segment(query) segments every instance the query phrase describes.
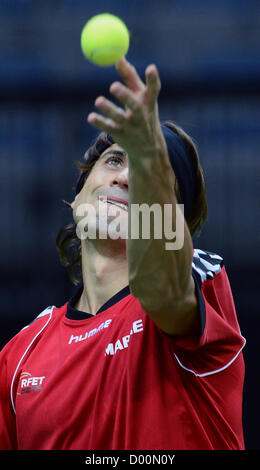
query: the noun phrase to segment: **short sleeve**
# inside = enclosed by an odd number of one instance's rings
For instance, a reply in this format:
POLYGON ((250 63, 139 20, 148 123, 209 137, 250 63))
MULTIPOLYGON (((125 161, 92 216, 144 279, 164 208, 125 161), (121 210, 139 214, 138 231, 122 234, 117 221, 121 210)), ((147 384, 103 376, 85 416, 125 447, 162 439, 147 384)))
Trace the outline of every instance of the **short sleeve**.
POLYGON ((199 312, 201 321, 201 334, 200 338, 185 337, 181 338, 176 338, 173 340, 174 350, 174 355, 180 366, 198 376, 206 376, 223 370, 233 363, 242 350, 246 342, 245 338, 241 334, 238 322, 232 293, 229 281, 223 260, 219 255, 210 252, 196 249, 193 254, 192 273, 194 279, 199 312))

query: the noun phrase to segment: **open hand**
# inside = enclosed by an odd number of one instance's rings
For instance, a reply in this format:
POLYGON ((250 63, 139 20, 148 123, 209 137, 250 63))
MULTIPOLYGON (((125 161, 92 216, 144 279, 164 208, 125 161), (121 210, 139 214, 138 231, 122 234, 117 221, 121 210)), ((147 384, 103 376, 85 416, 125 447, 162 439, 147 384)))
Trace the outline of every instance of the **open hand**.
POLYGON ((146 84, 142 81, 135 68, 123 57, 116 65, 117 70, 123 79, 125 83, 115 82, 110 86, 110 92, 124 107, 118 106, 101 95, 95 100, 95 105, 102 114, 93 112, 88 115, 88 122, 95 127, 112 135, 116 143, 126 150, 130 158, 148 155, 158 151, 162 146, 164 151, 166 146, 161 130, 159 118, 157 99, 161 88, 161 84, 158 71, 155 65, 149 65, 145 70, 146 84))

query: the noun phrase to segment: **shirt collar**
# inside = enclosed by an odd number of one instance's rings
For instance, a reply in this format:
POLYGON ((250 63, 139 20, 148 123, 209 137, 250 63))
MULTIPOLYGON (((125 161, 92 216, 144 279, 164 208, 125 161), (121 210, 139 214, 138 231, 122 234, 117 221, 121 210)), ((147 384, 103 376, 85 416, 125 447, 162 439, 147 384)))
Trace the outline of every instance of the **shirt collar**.
MULTIPOLYGON (((75 304, 79 299, 82 293, 83 289, 83 284, 76 288, 74 293, 68 303, 66 317, 67 318, 75 320, 80 320, 90 318, 94 316, 93 314, 81 311, 74 308, 75 304)), ((131 293, 129 285, 127 285, 115 294, 103 304, 100 308, 96 313, 96 315, 106 310, 112 306, 131 293)))

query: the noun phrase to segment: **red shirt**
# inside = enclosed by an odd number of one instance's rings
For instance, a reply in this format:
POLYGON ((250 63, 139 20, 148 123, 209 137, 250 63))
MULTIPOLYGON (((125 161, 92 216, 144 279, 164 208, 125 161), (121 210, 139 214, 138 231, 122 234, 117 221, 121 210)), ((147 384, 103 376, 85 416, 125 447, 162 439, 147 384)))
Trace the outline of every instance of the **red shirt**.
POLYGON ((200 338, 170 336, 162 332, 142 308, 138 299, 133 296, 127 286, 106 303, 95 316, 74 310, 75 298, 60 308, 50 307, 40 314, 33 323, 18 333, 4 348, 1 353, 0 449, 82 449, 86 450, 111 449, 175 449, 244 449, 242 422, 242 393, 244 377, 244 363, 241 351, 245 343, 238 325, 230 285, 221 256, 199 250, 194 250, 192 272, 195 282, 202 327, 202 333, 200 338))

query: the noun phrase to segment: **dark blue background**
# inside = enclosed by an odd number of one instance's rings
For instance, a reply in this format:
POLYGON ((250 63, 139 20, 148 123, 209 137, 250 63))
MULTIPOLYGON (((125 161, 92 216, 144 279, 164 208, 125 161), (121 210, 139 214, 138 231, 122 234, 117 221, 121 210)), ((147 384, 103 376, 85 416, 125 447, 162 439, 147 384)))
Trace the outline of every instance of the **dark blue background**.
POLYGON ((146 65, 157 63, 163 85, 159 100, 161 119, 173 119, 191 134, 197 143, 207 182, 209 217, 200 238, 194 240, 194 246, 222 254, 229 275, 242 333, 248 340, 244 351, 246 366, 244 405, 244 422, 246 445, 248 449, 258 449, 259 397, 259 299, 259 181, 260 115, 260 2, 256 0, 188 0, 181 2, 172 0, 146 1, 28 0, 0 0, 0 181, 2 220, 0 233, 1 249, 0 291, 1 299, 1 347, 5 344, 16 332, 49 305, 62 305, 74 291, 64 268, 60 266, 55 246, 56 232, 70 220, 69 213, 63 206, 62 199, 72 200, 77 171, 75 161, 81 158, 97 133, 86 121, 88 113, 93 110, 95 97, 103 93, 109 98, 108 86, 118 78, 115 68, 99 68, 87 62, 80 51, 80 32, 86 21, 94 14, 108 12, 118 15, 125 21, 132 33, 128 57, 143 78, 146 65))

